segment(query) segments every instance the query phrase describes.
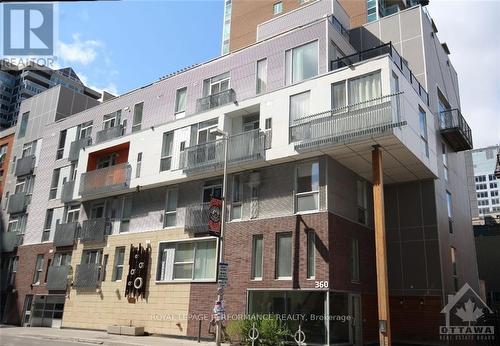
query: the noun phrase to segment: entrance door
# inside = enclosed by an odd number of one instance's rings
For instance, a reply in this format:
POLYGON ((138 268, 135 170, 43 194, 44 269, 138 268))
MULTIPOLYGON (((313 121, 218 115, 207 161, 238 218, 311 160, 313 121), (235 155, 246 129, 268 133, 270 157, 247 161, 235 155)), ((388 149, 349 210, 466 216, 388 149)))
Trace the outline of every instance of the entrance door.
POLYGON ((59 328, 61 325, 64 305, 65 297, 56 295, 49 295, 45 296, 35 296, 34 300, 33 309, 33 315, 31 319, 31 327, 50 327, 59 328))
POLYGON ((27 327, 25 326, 29 326, 31 317, 31 312, 33 299, 33 295, 26 295, 23 309, 22 322, 22 326, 27 327))
POLYGON ((362 345, 362 330, 361 307, 361 300, 359 295, 355 294, 349 294, 349 313, 351 317, 350 324, 350 336, 351 344, 357 346, 362 345))

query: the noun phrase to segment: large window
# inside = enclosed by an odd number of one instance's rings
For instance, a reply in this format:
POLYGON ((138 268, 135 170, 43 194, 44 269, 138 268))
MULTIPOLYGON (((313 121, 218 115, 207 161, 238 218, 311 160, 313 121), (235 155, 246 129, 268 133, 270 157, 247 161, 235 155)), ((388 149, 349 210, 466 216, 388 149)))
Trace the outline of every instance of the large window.
POLYGON ((285 51, 286 80, 286 85, 299 82, 306 79, 312 78, 318 74, 318 40, 289 50, 285 51))
POLYGON ((420 136, 422 144, 422 148, 423 152, 426 157, 430 157, 429 156, 428 137, 426 113, 419 106, 419 118, 420 136))
POLYGON ((67 223, 78 222, 79 218, 80 209, 80 205, 69 205, 66 209, 66 218, 65 218, 67 223))
POLYGON ((143 114, 143 108, 144 104, 142 101, 141 103, 135 104, 134 108, 133 123, 132 128, 132 132, 140 131, 142 122, 143 114))
POLYGON ((69 266, 71 265, 72 253, 70 252, 57 252, 54 256, 52 263, 53 266, 69 266))
POLYGON ((315 272, 316 258, 315 254, 316 234, 314 230, 308 230, 307 233, 307 278, 310 279, 314 279, 315 277, 315 272))
POLYGON ((452 196, 450 192, 446 190, 447 213, 448 214, 449 226, 449 233, 453 233, 453 213, 452 200, 452 196))
POLYGON ((258 280, 262 279, 263 273, 263 235, 254 235, 252 238, 252 256, 251 279, 258 280))
POLYGON ((217 94, 230 88, 230 73, 227 72, 205 80, 204 79, 203 94, 205 96, 217 94))
POLYGON ((44 260, 44 256, 43 254, 39 254, 36 259, 34 276, 33 279, 32 283, 34 284, 38 284, 40 283, 43 267, 44 260))
POLYGON ((185 88, 178 89, 176 92, 175 109, 175 113, 185 112, 186 108, 187 91, 187 87, 183 87, 185 88))
POLYGON ((59 137, 58 148, 56 154, 56 160, 63 158, 65 145, 66 142, 67 130, 63 130, 62 132, 61 130, 59 137))
POLYGON ((174 133, 172 132, 165 132, 163 135, 162 150, 161 152, 160 171, 166 171, 171 169, 172 152, 173 146, 173 141, 174 133))
POLYGON ((42 235, 42 242, 48 241, 49 240, 52 226, 53 219, 54 209, 48 209, 46 212, 46 216, 44 224, 44 227, 42 235))
POLYGON ((355 79, 349 80, 349 105, 367 101, 379 98, 382 96, 381 92, 381 87, 380 72, 375 73, 360 77, 355 79))
POLYGON ((110 114, 104 115, 103 120, 103 129, 108 129, 119 125, 121 116, 121 110, 119 110, 115 112, 110 114))
POLYGON ((112 280, 115 281, 120 281, 122 280, 123 270, 125 251, 125 247, 117 247, 115 250, 114 264, 113 269, 113 276, 112 280))
POLYGON ((164 227, 175 227, 177 224, 177 200, 178 192, 177 188, 167 189, 166 199, 166 203, 164 219, 164 227))
POLYGON ((302 93, 290 96, 290 118, 291 122, 295 121, 299 119, 310 115, 309 111, 310 99, 310 90, 302 93))
POLYGON ((193 241, 171 242, 161 243, 159 249, 159 260, 157 270, 157 281, 173 281, 177 280, 198 281, 213 281, 216 277, 216 239, 208 239, 206 240, 193 241))
POLYGON ((296 172, 296 211, 298 212, 319 210, 319 162, 307 162, 298 165, 296 172))
POLYGON ((267 59, 262 59, 257 62, 257 68, 256 89, 256 93, 258 94, 266 92, 267 88, 267 59))
POLYGON ((26 112, 22 114, 21 121, 18 134, 18 138, 22 138, 25 136, 27 128, 29 117, 29 112, 26 112))
POLYGON ((88 138, 91 137, 93 122, 91 121, 78 125, 78 139, 88 138))
POLYGON ((292 275, 292 232, 287 232, 285 233, 277 233, 276 238, 276 279, 291 279, 292 275))
POLYGON ((221 185, 219 180, 215 181, 210 181, 206 182, 203 188, 203 192, 202 201, 204 203, 208 203, 210 202, 212 198, 218 198, 218 199, 222 198, 222 185, 221 185))
POLYGON ((122 212, 120 224, 120 233, 125 233, 129 231, 130 227, 130 220, 132 215, 133 205, 133 196, 124 196, 123 201, 122 208, 122 212))
POLYGON ((49 199, 55 199, 57 195, 57 192, 59 183, 60 173, 60 168, 56 169, 53 172, 50 189, 49 194, 49 199))

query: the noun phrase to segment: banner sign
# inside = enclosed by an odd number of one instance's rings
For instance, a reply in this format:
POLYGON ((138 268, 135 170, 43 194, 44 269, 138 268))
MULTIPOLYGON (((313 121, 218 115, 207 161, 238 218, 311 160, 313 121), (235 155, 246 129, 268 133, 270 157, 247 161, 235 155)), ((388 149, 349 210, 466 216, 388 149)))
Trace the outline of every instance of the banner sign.
POLYGON ((220 237, 221 233, 221 218, 222 204, 222 200, 217 198, 212 198, 209 205, 208 222, 209 233, 214 236, 220 237))

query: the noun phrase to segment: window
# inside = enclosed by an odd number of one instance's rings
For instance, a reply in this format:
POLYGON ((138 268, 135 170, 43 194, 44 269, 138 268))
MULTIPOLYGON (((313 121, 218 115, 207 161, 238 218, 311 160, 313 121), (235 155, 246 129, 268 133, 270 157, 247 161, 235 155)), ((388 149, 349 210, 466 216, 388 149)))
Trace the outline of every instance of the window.
POLYGON ((232 204, 231 207, 231 219, 235 220, 236 219, 241 219, 242 217, 242 186, 241 175, 234 175, 233 178, 232 204))
POLYGON ((175 109, 175 113, 185 112, 186 108, 187 92, 187 87, 183 87, 185 88, 178 89, 176 92, 175 109))
POLYGON ((123 273, 123 268, 125 252, 125 247, 117 247, 115 250, 115 254, 113 272, 113 281, 121 281, 123 273))
POLYGON ((458 281, 458 272, 456 258, 456 248, 452 247, 450 247, 450 251, 452 268, 452 276, 454 288, 455 292, 457 292, 459 288, 458 281))
POLYGON ((289 50, 285 51, 285 60, 286 72, 285 81, 287 85, 299 82, 306 79, 312 78, 318 74, 318 40, 289 50))
POLYGON ((266 92, 267 88, 267 59, 262 59, 258 61, 257 62, 257 67, 256 88, 256 93, 259 94, 266 92))
POLYGON ((452 208, 452 197, 450 192, 446 191, 446 192, 447 212, 449 221, 449 233, 453 233, 453 227, 452 208))
POLYGON ((135 104, 134 109, 133 121, 132 128, 132 132, 136 132, 140 130, 143 116, 143 108, 144 104, 142 101, 141 103, 135 104))
POLYGON ((59 252, 55 254, 52 263, 53 266, 69 266, 71 265, 72 253, 70 252, 62 253, 64 252, 59 252))
POLYGON ((315 277, 315 267, 316 263, 315 260, 316 258, 315 253, 316 235, 314 230, 308 230, 307 233, 307 278, 310 279, 314 279, 315 277))
POLYGON ((78 126, 78 139, 88 138, 91 137, 93 122, 91 121, 87 122, 86 122, 78 126))
POLYGON ((251 279, 258 280, 262 279, 263 273, 263 235, 254 235, 252 238, 252 258, 251 279))
POLYGON ((203 191, 202 202, 205 203, 209 203, 212 198, 218 198, 218 199, 222 198, 222 186, 219 182, 209 181, 210 182, 206 182, 204 188, 203 186, 203 191))
POLYGON ((172 153, 173 143, 173 139, 174 133, 172 132, 165 132, 163 135, 162 149, 161 154, 160 168, 160 172, 163 171, 170 170, 171 168, 172 153))
POLYGON ((101 262, 102 254, 102 250, 84 250, 82 254, 82 259, 81 263, 84 264, 100 264, 101 262))
POLYGON ((491 204, 494 205, 500 204, 500 200, 499 198, 495 198, 491 200, 491 204))
POLYGON ((495 197, 499 196, 499 192, 498 190, 496 191, 491 191, 490 193, 491 197, 495 197))
POLYGON ((177 188, 167 189, 166 199, 166 203, 164 219, 164 228, 169 227, 175 227, 177 224, 176 212, 177 210, 177 200, 178 192, 177 188))
POLYGON ((99 169, 105 168, 108 167, 115 165, 116 161, 116 154, 114 153, 112 154, 103 156, 98 158, 96 168, 99 169))
POLYGON ((448 181, 449 177, 448 165, 447 154, 446 144, 443 141, 442 144, 442 155, 444 170, 444 175, 445 181, 448 181))
POLYGON ((420 132, 420 136, 422 143, 423 147, 423 151, 426 157, 429 157, 428 139, 427 132, 427 124, 426 113, 419 106, 419 118, 420 132))
POLYGON ((30 142, 23 145, 23 148, 21 157, 24 157, 22 158, 32 155, 34 155, 36 151, 37 141, 32 141, 34 142, 30 142))
POLYGON ((351 242, 351 281, 355 282, 359 282, 359 247, 358 240, 352 237, 351 242))
POLYGON ((346 106, 346 85, 344 81, 338 83, 332 84, 332 109, 337 109, 342 108, 346 106))
POLYGON ((127 196, 123 198, 122 211, 120 226, 120 233, 124 233, 129 231, 130 224, 130 220, 133 208, 133 197, 131 196, 127 196))
POLYGON ((226 72, 217 76, 204 80, 203 93, 204 96, 213 95, 228 90, 230 86, 230 73, 226 72))
POLYGON ((498 187, 498 186, 497 182, 493 182, 495 183, 490 183, 490 189, 497 189, 498 187))
POLYGON ((291 279, 292 275, 292 235, 291 231, 286 233, 276 233, 276 279, 291 279))
POLYGON ((26 214, 22 214, 24 215, 10 216, 10 217, 8 225, 7 232, 17 232, 20 234, 24 234, 26 226, 27 216, 26 214))
POLYGON ((119 125, 121 116, 121 110, 116 111, 116 112, 109 114, 103 116, 103 124, 102 128, 104 129, 108 129, 119 125))
POLYGON ((216 140, 216 136, 212 131, 212 130, 217 128, 217 119, 214 119, 199 123, 197 127, 197 135, 196 140, 197 138, 197 144, 202 144, 216 140))
POLYGON ((290 121, 293 122, 302 118, 310 115, 309 111, 310 97, 310 90, 302 93, 290 96, 290 121))
POLYGON ((357 180, 357 193, 358 215, 358 222, 363 224, 367 224, 367 185, 366 181, 357 180))
POLYGON ((106 279, 106 274, 107 266, 108 262, 109 254, 105 254, 103 257, 103 258, 100 275, 101 277, 101 281, 105 281, 106 279))
POLYGON ((349 105, 372 100, 380 98, 382 95, 380 76, 380 72, 375 73, 371 74, 365 76, 350 80, 348 81, 349 87, 349 105))
POLYGON ((208 240, 173 242, 161 243, 159 250, 159 261, 157 269, 157 281, 187 280, 192 281, 213 281, 216 277, 216 240, 210 239, 208 240))
POLYGON ((22 114, 22 116, 18 134, 18 138, 22 138, 25 136, 27 128, 29 116, 29 112, 26 112, 22 114))
POLYGON ((0 165, 3 164, 4 161, 7 153, 8 145, 6 144, 0 146, 0 165))
MULTIPOLYGON (((496 179, 495 175, 491 174, 489 174, 488 179, 491 181, 497 180, 496 179)), ((1 147, 0 149, 0 156, 1 154, 1 147)))
POLYGON ((56 154, 56 160, 63 158, 65 145, 66 142, 67 130, 63 130, 62 132, 61 130, 59 137, 58 148, 56 154))
POLYGON ((451 108, 446 98, 438 88, 438 111, 440 123, 440 127, 442 128, 446 128, 447 126, 447 117, 448 111, 451 108))
POLYGON ((80 206, 78 205, 71 205, 67 207, 66 212, 66 221, 67 223, 78 222, 79 218, 80 206))
POLYGON ((142 159, 142 152, 141 152, 137 154, 136 172, 135 178, 139 178, 141 173, 142 159))
POLYGON ((282 2, 278 2, 273 5, 273 15, 275 15, 279 14, 283 12, 283 4, 282 2))
POLYGON ((103 218, 104 216, 105 206, 104 202, 98 202, 100 203, 96 203, 91 206, 90 217, 90 219, 96 219, 103 218))
POLYGON ((27 176, 29 177, 22 178, 18 178, 18 179, 15 186, 15 194, 23 192, 27 194, 27 195, 31 195, 33 191, 35 177, 33 176, 27 176))
POLYGON ((42 269, 43 271, 44 255, 42 254, 38 254, 40 255, 37 255, 35 267, 35 271, 32 283, 35 284, 39 284, 41 279, 42 269))
POLYGON ((296 211, 298 212, 319 210, 319 162, 309 162, 298 165, 296 171, 296 211))
POLYGON ((48 241, 49 240, 51 231, 53 218, 54 210, 52 209, 48 209, 46 212, 46 216, 44 224, 44 227, 42 235, 42 242, 48 241))
POLYGON ((53 171, 52 179, 51 184, 49 195, 49 199, 55 199, 57 195, 58 186, 59 182, 60 174, 60 169, 58 168, 53 171))

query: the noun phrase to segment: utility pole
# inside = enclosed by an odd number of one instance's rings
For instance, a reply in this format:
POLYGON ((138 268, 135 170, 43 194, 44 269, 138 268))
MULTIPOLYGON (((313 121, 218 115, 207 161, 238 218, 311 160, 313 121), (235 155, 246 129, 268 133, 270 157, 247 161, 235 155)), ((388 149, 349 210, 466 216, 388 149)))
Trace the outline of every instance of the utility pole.
POLYGON ((389 299, 388 286, 387 263, 386 237, 385 222, 384 195, 383 174, 382 153, 378 145, 372 150, 373 182, 373 195, 374 213, 375 235, 376 260, 377 282, 378 311, 379 321, 379 338, 381 346, 391 346, 391 333, 390 322, 389 299))

